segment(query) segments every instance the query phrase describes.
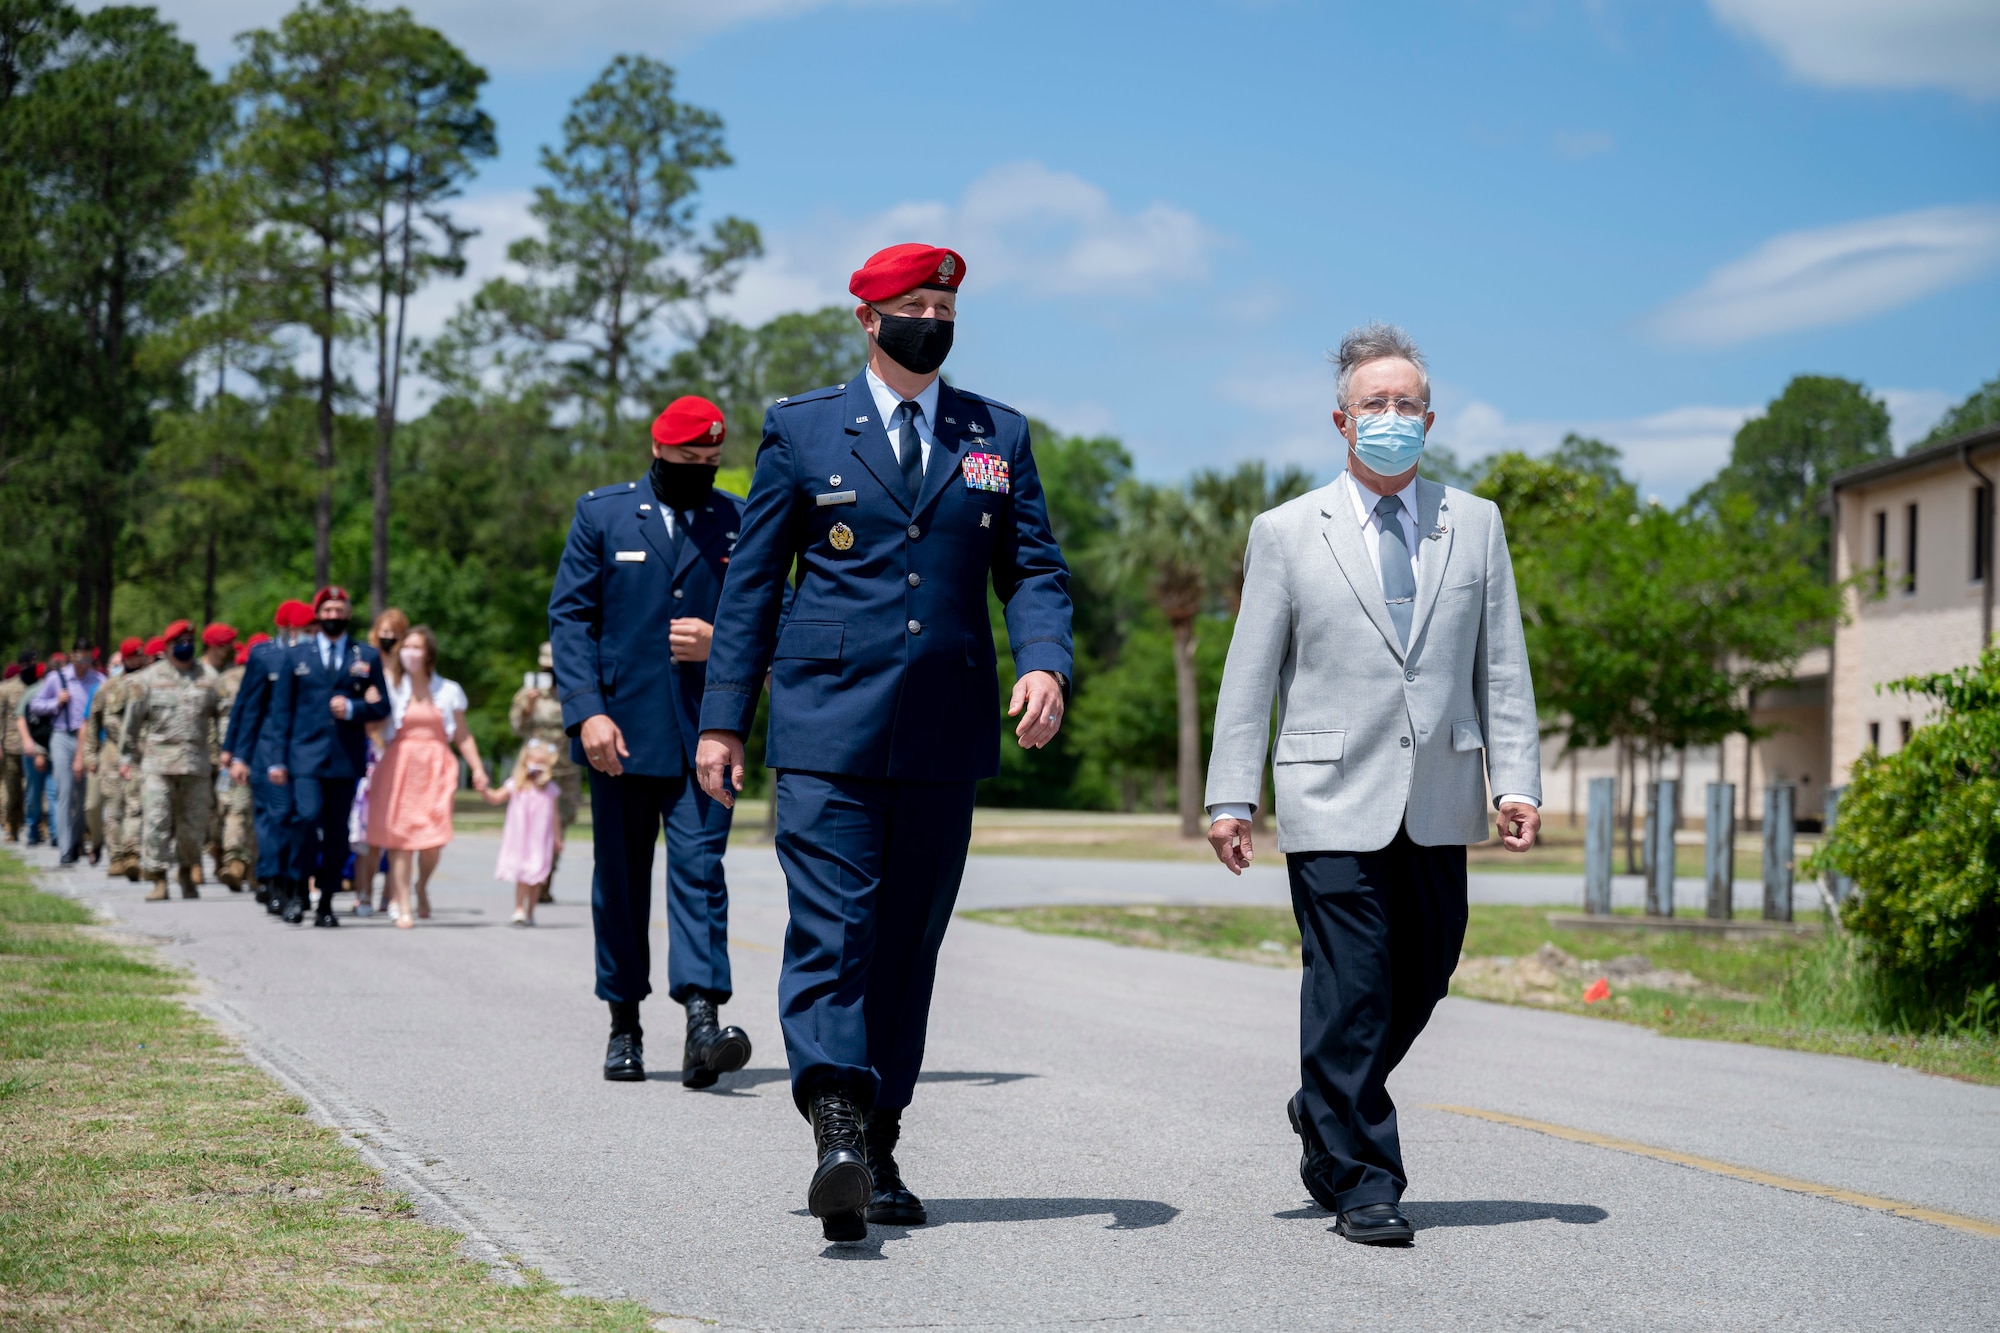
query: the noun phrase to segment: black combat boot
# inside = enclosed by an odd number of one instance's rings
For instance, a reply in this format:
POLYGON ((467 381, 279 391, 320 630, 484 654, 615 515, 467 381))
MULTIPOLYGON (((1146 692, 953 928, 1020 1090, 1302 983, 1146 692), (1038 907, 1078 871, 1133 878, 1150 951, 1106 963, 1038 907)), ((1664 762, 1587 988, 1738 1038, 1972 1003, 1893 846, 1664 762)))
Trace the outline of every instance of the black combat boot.
POLYGON ((610 1002, 611 1029, 602 1076, 609 1081, 644 1081, 646 1076, 643 1064, 643 1032, 640 1022, 638 1002, 610 1002))
POLYGON ((268 915, 281 916, 288 898, 288 881, 280 875, 260 884, 260 898, 268 915))
POLYGON ((829 1087, 814 1095, 809 1108, 819 1161, 808 1190, 809 1213, 822 1219, 824 1238, 835 1243, 866 1239, 865 1210, 873 1191, 859 1111, 844 1090, 829 1087))
POLYGON ((695 991, 685 1001, 687 1026, 682 1081, 684 1087, 699 1089, 714 1085, 719 1074, 743 1069, 751 1055, 751 1042, 741 1027, 719 1027, 719 1003, 706 993, 695 991))
POLYGON ((866 1221, 872 1224, 894 1226, 921 1226, 927 1224, 927 1214, 922 1202, 903 1182, 894 1154, 900 1134, 901 1111, 876 1108, 868 1113, 864 1127, 866 1153, 873 1182, 871 1198, 865 1211, 866 1221))
POLYGON ((330 888, 322 888, 313 923, 314 927, 338 927, 340 923, 333 907, 334 891, 330 888))
POLYGON ((286 924, 300 924, 310 903, 310 893, 307 884, 295 879, 288 879, 285 884, 284 902, 281 915, 286 924))

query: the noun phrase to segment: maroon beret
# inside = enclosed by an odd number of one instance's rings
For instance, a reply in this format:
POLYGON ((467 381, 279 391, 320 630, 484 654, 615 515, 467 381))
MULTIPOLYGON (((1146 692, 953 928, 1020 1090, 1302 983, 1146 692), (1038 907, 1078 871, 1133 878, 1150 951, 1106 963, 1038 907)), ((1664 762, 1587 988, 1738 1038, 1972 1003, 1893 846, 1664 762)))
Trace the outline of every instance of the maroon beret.
POLYGON ((726 426, 723 413, 715 404, 700 396, 683 396, 670 404, 655 420, 651 429, 652 438, 659 444, 668 446, 681 445, 706 446, 721 444, 726 436, 726 426))
POLYGON ((315 619, 323 603, 329 600, 337 599, 351 603, 353 599, 344 588, 338 585, 328 585, 316 591, 311 604, 311 609, 315 619))
POLYGON ((185 634, 191 633, 192 627, 191 622, 185 619, 180 619, 169 624, 161 633, 160 638, 163 643, 170 642, 185 634))
POLYGON ((121 657, 128 657, 142 654, 144 647, 143 641, 139 637, 129 637, 122 641, 119 647, 121 657))
POLYGON ((850 278, 850 292, 861 301, 873 302, 886 300, 920 287, 956 292, 966 274, 963 257, 946 248, 910 243, 888 247, 874 254, 850 278))
POLYGON ((210 625, 203 631, 202 638, 204 645, 211 647, 226 645, 234 642, 238 636, 235 628, 225 623, 218 622, 210 625))
POLYGON ((165 650, 165 639, 157 637, 147 641, 144 647, 144 653, 149 656, 160 656, 165 650))

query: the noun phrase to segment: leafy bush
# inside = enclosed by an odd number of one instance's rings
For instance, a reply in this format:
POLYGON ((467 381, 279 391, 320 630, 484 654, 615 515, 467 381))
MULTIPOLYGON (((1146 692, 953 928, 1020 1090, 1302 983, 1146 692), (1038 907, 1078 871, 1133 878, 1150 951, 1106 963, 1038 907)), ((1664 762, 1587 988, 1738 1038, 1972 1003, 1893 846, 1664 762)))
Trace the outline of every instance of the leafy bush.
POLYGON ((1888 687, 1906 694, 1938 699, 1944 711, 1892 756, 1869 751, 1855 764, 1836 827, 1809 868, 1813 873, 1833 869, 1851 877, 1859 892, 1843 907, 1842 920, 1864 941, 1866 955, 1878 970, 1884 995, 1907 1023, 1927 1027, 1991 1022, 1993 986, 2000 982, 2000 650, 1988 650, 1978 665, 1946 674, 1906 679, 1888 687))

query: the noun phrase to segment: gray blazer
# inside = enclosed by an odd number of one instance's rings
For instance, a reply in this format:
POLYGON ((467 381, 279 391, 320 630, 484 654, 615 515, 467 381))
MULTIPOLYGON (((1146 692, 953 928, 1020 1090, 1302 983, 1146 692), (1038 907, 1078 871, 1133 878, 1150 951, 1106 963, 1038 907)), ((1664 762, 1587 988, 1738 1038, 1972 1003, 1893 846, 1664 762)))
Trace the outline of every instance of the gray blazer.
POLYGON ((1343 478, 1258 516, 1250 530, 1243 596, 1218 700, 1205 803, 1258 802, 1273 694, 1278 700, 1278 736, 1273 760, 1280 851, 1372 851, 1389 845, 1402 825, 1419 845, 1468 844, 1486 837, 1487 792, 1541 797, 1537 716, 1513 574, 1500 515, 1494 503, 1432 481, 1418 480, 1418 586, 1408 652, 1398 640, 1343 478))

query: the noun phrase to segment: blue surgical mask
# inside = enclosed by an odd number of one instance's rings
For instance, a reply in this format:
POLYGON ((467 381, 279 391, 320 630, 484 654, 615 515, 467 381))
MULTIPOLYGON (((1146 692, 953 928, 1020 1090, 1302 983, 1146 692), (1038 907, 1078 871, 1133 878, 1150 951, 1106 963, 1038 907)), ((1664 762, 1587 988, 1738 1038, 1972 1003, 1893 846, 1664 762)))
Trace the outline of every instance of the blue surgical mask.
POLYGON ((1407 417, 1391 412, 1355 417, 1356 437, 1353 448, 1356 455, 1367 467, 1384 476, 1397 476, 1411 469, 1421 457, 1425 444, 1424 418, 1407 417))

